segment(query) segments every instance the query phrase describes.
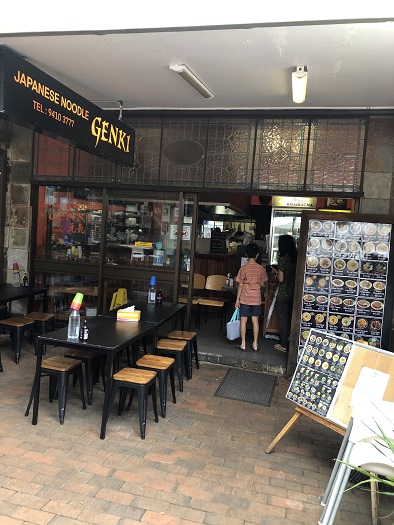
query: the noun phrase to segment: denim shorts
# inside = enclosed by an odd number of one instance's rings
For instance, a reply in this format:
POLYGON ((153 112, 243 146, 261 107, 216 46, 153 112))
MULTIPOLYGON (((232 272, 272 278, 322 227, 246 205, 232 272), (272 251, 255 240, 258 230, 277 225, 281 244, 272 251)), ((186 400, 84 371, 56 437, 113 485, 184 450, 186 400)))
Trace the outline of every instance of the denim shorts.
POLYGON ((256 316, 260 316, 261 314, 261 305, 250 305, 240 304, 240 316, 243 317, 256 316))

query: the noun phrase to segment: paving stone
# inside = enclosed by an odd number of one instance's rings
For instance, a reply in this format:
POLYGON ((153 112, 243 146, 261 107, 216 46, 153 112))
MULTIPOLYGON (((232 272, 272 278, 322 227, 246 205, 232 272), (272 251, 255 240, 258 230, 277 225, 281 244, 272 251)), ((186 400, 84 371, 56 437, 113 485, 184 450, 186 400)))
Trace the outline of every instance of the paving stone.
MULTIPOLYGON (((168 405, 168 417, 157 424, 148 418, 146 439, 141 441, 135 407, 118 418, 115 411, 111 415, 105 441, 99 438, 102 406, 104 395, 101 388, 95 388, 93 404, 83 411, 78 398, 78 390, 71 387, 64 426, 59 424, 56 406, 47 402, 47 386, 43 384, 37 426, 31 426, 31 415, 25 419, 24 414, 30 391, 35 359, 31 345, 24 341, 20 363, 16 366, 11 352, 5 351, 10 339, 0 336, 4 372, 0 376, 2 383, 2 402, 0 406, 0 525, 134 525, 138 523, 150 525, 316 525, 322 510, 320 503, 342 439, 334 431, 303 417, 278 444, 274 452, 266 454, 264 450, 294 414, 294 405, 284 398, 289 382, 279 377, 270 408, 216 397, 214 393, 227 371, 226 367, 202 362, 199 370, 193 370, 193 380, 185 382, 184 393, 177 393, 177 403, 168 405)), ((336 525, 371 525, 369 494, 358 491, 346 492, 336 519, 336 525)), ((387 500, 383 499, 380 505, 388 507, 387 500)))

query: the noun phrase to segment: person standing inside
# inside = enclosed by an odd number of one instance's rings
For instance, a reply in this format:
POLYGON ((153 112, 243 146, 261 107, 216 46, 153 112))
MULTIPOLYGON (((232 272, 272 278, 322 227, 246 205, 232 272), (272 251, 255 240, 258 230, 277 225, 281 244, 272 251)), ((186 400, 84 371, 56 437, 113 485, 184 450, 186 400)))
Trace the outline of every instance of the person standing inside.
POLYGON ((241 343, 236 346, 241 350, 246 352, 246 326, 249 315, 251 316, 253 329, 253 342, 251 346, 252 350, 258 352, 259 318, 261 314, 261 305, 262 303, 261 290, 268 278, 264 267, 257 263, 257 259, 259 254, 259 246, 255 243, 251 243, 246 246, 245 251, 248 261, 245 265, 241 267, 236 278, 237 288, 236 308, 240 308, 240 325, 241 343))
POLYGON ((283 352, 287 352, 287 345, 288 331, 290 323, 293 305, 297 258, 297 250, 294 238, 290 235, 281 235, 278 240, 278 264, 277 277, 279 282, 278 287, 278 293, 276 301, 279 321, 279 334, 280 340, 279 344, 274 345, 275 349, 283 352))

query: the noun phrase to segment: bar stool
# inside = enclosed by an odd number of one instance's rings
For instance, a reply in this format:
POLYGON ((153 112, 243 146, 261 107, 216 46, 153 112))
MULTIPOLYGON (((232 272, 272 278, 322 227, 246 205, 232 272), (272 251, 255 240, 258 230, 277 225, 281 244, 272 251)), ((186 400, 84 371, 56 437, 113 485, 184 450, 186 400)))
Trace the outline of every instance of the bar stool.
MULTIPOLYGON (((162 356, 174 358, 177 370, 178 377, 179 387, 180 392, 183 392, 183 370, 185 362, 186 356, 187 341, 183 340, 179 340, 164 338, 157 340, 157 342, 154 350, 154 354, 162 356)), ((187 378, 189 378, 188 373, 188 368, 186 367, 187 374, 187 378)))
POLYGON ((147 408, 148 396, 150 391, 152 399, 154 414, 156 424, 158 421, 156 391, 156 372, 133 368, 124 368, 113 375, 113 379, 107 408, 104 414, 104 426, 102 432, 102 439, 104 439, 110 411, 118 389, 121 389, 119 400, 119 405, 118 414, 120 415, 123 409, 128 389, 131 389, 129 408, 135 392, 137 392, 140 432, 141 438, 145 439, 147 408))
POLYGON ((11 317, 0 321, 0 330, 3 328, 8 330, 10 334, 11 340, 12 349, 15 354, 15 361, 18 365, 20 357, 22 338, 26 330, 34 330, 34 321, 20 317, 11 317))
POLYGON ((187 340, 187 359, 186 361, 188 369, 188 373, 190 380, 192 377, 192 364, 193 350, 196 364, 196 368, 199 369, 198 351, 197 342, 197 333, 188 331, 175 330, 171 332, 165 336, 170 339, 181 340, 187 340))
POLYGON ((164 419, 166 416, 167 386, 168 380, 168 376, 170 377, 170 381, 172 393, 173 403, 176 403, 174 375, 174 369, 175 361, 173 358, 169 358, 150 354, 141 357, 136 363, 136 367, 148 370, 154 370, 157 374, 159 385, 159 390, 161 409, 161 415, 164 419))
POLYGON ((0 305, 0 319, 5 319, 7 316, 8 315, 8 311, 7 306, 3 305, 0 305))
MULTIPOLYGON (((51 313, 34 312, 30 312, 30 313, 24 316, 24 318, 30 320, 34 321, 34 328, 38 330, 39 335, 43 335, 50 330, 54 330, 55 326, 54 327, 55 319, 55 315, 51 313)), ((32 336, 34 335, 33 330, 31 333, 32 336)), ((44 356, 45 354, 45 346, 44 348, 44 356)), ((31 343, 33 341, 31 336, 31 343)), ((35 346, 35 339, 34 344, 35 346)))
MULTIPOLYGON (((52 403, 57 390, 59 411, 59 420, 61 425, 63 425, 65 416, 67 399, 68 385, 70 375, 76 374, 77 372, 80 384, 80 391, 83 411, 86 407, 84 393, 82 367, 82 361, 74 359, 73 360, 62 357, 55 356, 44 359, 41 366, 41 377, 49 376, 49 401, 52 403)), ((29 411, 33 400, 35 384, 33 384, 32 390, 28 405, 25 414, 26 418, 29 414, 29 411)))
POLYGON ((103 369, 103 354, 98 353, 93 351, 76 349, 67 349, 64 353, 64 357, 70 359, 75 359, 79 360, 84 364, 85 370, 85 376, 87 393, 87 397, 88 405, 92 405, 93 385, 95 382, 95 377, 97 377, 97 371, 100 370, 101 372, 104 388, 105 390, 105 379, 103 369))

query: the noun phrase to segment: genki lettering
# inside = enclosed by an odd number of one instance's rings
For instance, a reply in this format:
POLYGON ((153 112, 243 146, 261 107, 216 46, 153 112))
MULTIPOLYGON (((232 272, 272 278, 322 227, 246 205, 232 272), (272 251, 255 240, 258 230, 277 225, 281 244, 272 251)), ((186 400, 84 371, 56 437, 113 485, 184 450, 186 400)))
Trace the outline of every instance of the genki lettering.
POLYGON ((112 144, 126 153, 130 153, 130 148, 131 136, 122 130, 107 121, 104 120, 100 117, 95 117, 92 122, 91 127, 91 132, 94 137, 96 137, 96 143, 95 147, 97 147, 99 141, 107 142, 110 144, 112 144))

